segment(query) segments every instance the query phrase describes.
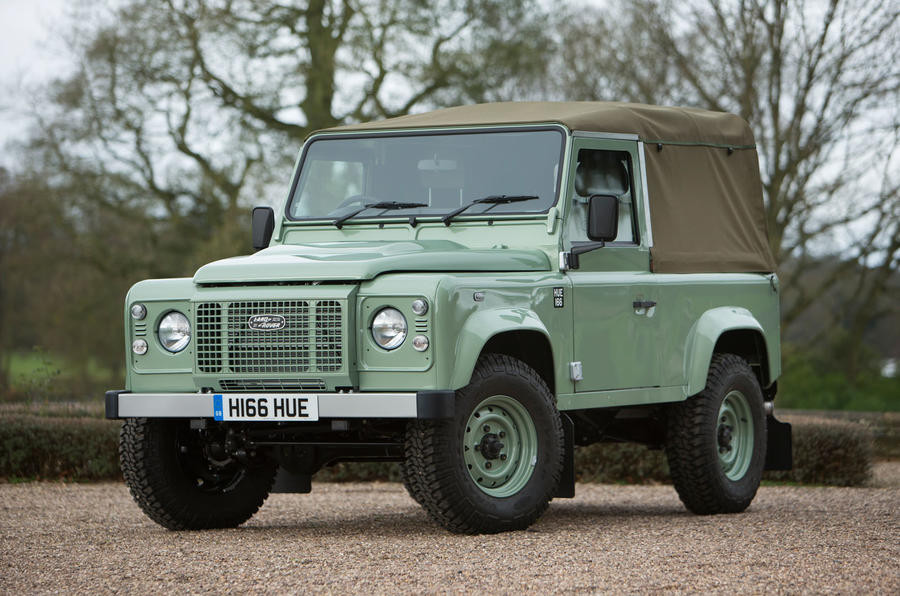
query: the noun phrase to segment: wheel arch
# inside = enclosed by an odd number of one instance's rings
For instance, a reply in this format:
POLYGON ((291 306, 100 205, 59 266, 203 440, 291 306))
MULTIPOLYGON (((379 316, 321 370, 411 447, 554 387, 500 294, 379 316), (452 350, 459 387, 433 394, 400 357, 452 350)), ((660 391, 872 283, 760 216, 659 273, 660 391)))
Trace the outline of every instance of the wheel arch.
POLYGON ((773 353, 769 348, 767 335, 764 328, 748 309, 736 307, 719 307, 705 312, 692 327, 688 335, 684 366, 686 385, 686 396, 694 395, 704 390, 713 353, 732 353, 742 357, 750 364, 764 390, 774 382, 771 373, 773 369, 770 359, 773 353))
POLYGON ((531 311, 524 311, 520 309, 499 309, 479 312, 468 319, 464 325, 456 349, 455 365, 451 378, 451 388, 458 389, 469 383, 476 364, 481 355, 487 353, 504 354, 521 360, 533 368, 546 382, 552 393, 555 393, 555 381, 553 351, 549 333, 541 320, 531 311))

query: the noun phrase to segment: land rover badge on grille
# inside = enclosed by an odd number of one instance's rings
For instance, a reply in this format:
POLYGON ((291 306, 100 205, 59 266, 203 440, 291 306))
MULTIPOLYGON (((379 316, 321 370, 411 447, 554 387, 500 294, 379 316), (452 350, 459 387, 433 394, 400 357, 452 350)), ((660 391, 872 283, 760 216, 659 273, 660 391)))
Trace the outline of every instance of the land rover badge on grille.
POLYGON ((253 315, 248 318, 248 328, 259 331, 273 331, 285 328, 286 324, 286 318, 280 315, 266 314, 259 315, 253 315))

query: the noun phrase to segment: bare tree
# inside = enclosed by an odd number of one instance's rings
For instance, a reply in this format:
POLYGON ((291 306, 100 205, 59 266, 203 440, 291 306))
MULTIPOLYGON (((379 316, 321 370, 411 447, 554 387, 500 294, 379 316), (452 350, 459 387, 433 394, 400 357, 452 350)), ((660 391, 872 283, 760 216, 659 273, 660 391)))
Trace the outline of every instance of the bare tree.
MULTIPOLYGON (((109 327, 110 313, 118 313, 127 287, 139 278, 190 275, 201 263, 247 250, 246 205, 280 200, 287 187, 291 166, 304 138, 314 130, 345 122, 393 116, 440 105, 507 98, 544 71, 549 43, 541 6, 534 0, 434 0, 312 0, 308 1, 172 0, 151 3, 125 0, 111 4, 80 3, 68 25, 67 40, 78 69, 33 95, 35 130, 15 151, 23 157, 0 189, 0 269, 0 345, 28 349, 35 345, 66 352, 68 339, 84 335, 85 329, 109 327), (9 322, 17 317, 33 318, 34 337, 13 337, 9 322), (64 229, 65 237, 49 244, 43 240, 64 229)), ((91 349, 71 356, 98 356, 110 365, 121 361, 120 334, 109 332, 91 349)))
POLYGON ((127 2, 74 31, 70 39, 80 64, 77 75, 57 83, 51 105, 40 110, 42 144, 54 166, 66 172, 87 171, 126 187, 124 192, 105 194, 106 207, 143 200, 171 220, 195 218, 215 224, 276 179, 281 185, 300 142, 313 130, 345 122, 398 115, 429 106, 492 99, 513 93, 516 82, 542 73, 547 40, 536 3, 509 0, 420 2, 416 0, 316 0, 286 3, 239 0, 167 0, 162 3, 127 2))
POLYGON ((760 156, 771 248, 779 265, 785 293, 783 320, 789 326, 825 291, 842 278, 860 272, 867 277, 854 309, 879 298, 885 275, 897 270, 896 231, 898 227, 896 129, 900 116, 900 70, 894 57, 900 54, 900 12, 890 0, 832 0, 817 2, 778 0, 639 0, 615 15, 612 6, 587 11, 565 28, 557 88, 571 98, 610 99, 693 106, 736 113, 752 124, 760 156), (822 256, 838 251, 841 263, 811 284, 810 270, 818 266, 822 256))

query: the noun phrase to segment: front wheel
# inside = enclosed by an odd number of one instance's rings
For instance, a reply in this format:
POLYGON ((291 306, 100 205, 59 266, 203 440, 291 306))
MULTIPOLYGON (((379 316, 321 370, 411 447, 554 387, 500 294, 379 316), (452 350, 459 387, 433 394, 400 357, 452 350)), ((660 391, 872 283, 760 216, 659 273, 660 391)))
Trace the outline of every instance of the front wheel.
POLYGON ((457 392, 454 417, 449 420, 412 422, 408 428, 406 442, 406 468, 411 476, 412 494, 434 520, 455 533, 493 533, 526 528, 546 510, 559 483, 563 466, 564 446, 561 419, 552 395, 543 379, 523 362, 505 355, 489 354, 480 359, 469 385, 457 392))
POLYGON ((690 511, 699 514, 734 513, 743 511, 750 505, 758 489, 766 457, 766 422, 762 393, 756 377, 745 360, 733 354, 715 354, 712 360, 705 389, 699 394, 670 407, 666 451, 672 479, 681 500, 690 511))
POLYGON ((275 461, 260 455, 243 453, 240 459, 226 453, 224 447, 228 439, 226 431, 219 427, 200 430, 191 429, 187 420, 151 419, 138 418, 125 420, 120 435, 120 464, 124 478, 134 499, 147 516, 164 527, 174 530, 192 530, 236 527, 248 519, 259 509, 271 490, 277 466, 275 461))

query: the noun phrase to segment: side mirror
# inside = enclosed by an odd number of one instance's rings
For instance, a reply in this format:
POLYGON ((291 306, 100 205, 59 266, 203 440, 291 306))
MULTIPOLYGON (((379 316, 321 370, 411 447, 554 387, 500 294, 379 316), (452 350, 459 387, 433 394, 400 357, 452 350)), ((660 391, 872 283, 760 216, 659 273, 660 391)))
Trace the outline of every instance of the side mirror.
POLYGON ((272 207, 264 206, 258 206, 253 208, 252 213, 252 243, 254 252, 268 247, 274 230, 274 211, 272 207))
POLYGON ((592 195, 589 200, 588 221, 587 235, 590 240, 604 242, 614 241, 617 236, 618 218, 618 198, 610 195, 592 195))

